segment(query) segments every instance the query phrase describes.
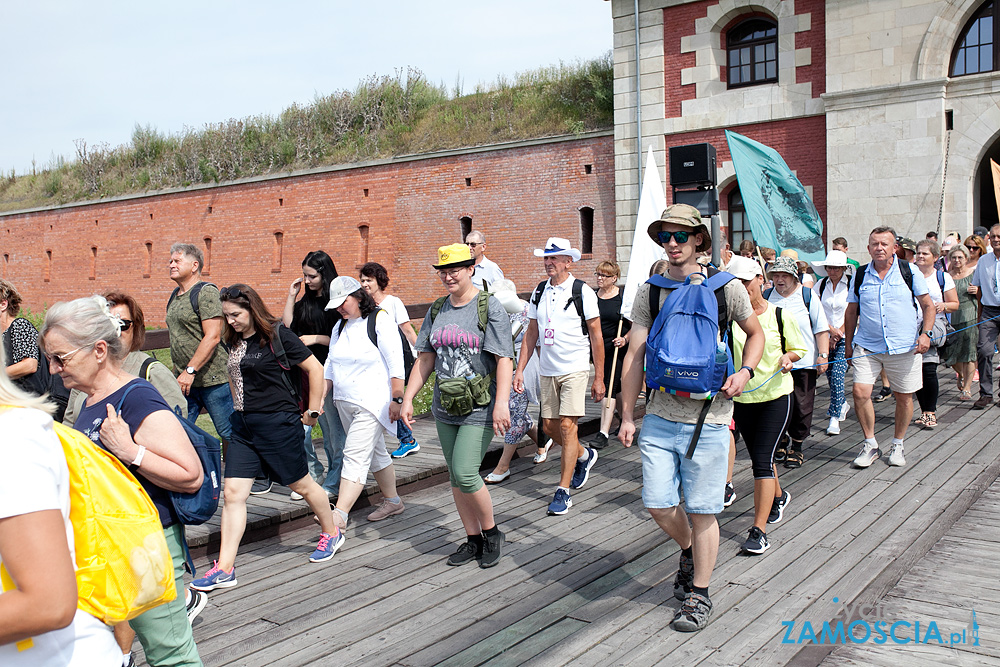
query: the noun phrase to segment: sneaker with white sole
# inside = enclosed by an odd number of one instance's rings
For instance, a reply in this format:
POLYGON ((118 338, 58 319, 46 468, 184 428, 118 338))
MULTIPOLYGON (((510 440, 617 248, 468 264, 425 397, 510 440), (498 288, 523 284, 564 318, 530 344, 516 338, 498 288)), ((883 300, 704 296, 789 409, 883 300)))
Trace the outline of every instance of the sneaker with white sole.
POLYGON ((253 482, 250 493, 252 495, 261 495, 269 493, 272 488, 272 481, 267 476, 263 476, 255 479, 253 482))
POLYGON ((384 497, 379 506, 366 517, 370 521, 380 521, 403 512, 405 508, 401 498, 398 503, 394 503, 384 497))
POLYGON ((762 554, 770 547, 769 541, 766 534, 760 529, 753 525, 749 531, 748 537, 741 548, 746 553, 757 555, 762 554))
POLYGON ((189 624, 193 622, 207 604, 208 600, 208 595, 204 592, 190 588, 186 590, 190 597, 186 601, 186 613, 189 624))
POLYGON ((209 592, 218 588, 227 588, 237 585, 237 580, 234 567, 228 572, 218 567, 218 563, 216 560, 211 568, 207 571, 203 577, 194 580, 190 585, 191 588, 197 591, 209 592))
POLYGON ((584 460, 578 459, 576 463, 570 486, 571 489, 579 489, 583 487, 589 478, 590 471, 598 459, 598 452, 592 448, 588 447, 584 449, 588 455, 584 460))
POLYGON ((332 559, 336 552, 345 543, 345 537, 340 529, 336 528, 334 534, 322 533, 316 548, 309 558, 310 562, 318 563, 332 559))
POLYGON ((839 420, 841 421, 845 420, 849 411, 851 406, 845 401, 842 407, 840 414, 839 420))
POLYGON ((776 524, 781 522, 784 511, 790 500, 790 494, 787 490, 783 490, 782 496, 773 500, 772 507, 767 520, 767 524, 776 524))
POLYGON ((420 445, 414 440, 407 442, 400 442, 398 448, 390 454, 392 458, 402 458, 408 455, 418 453, 420 450, 420 445))
POLYGON ((555 493, 553 501, 550 504, 547 511, 548 515, 563 515, 567 513, 572 504, 571 496, 568 492, 562 489, 557 489, 555 493))
POLYGON ((731 482, 727 482, 725 488, 724 503, 724 507, 729 507, 734 503, 736 499, 736 495, 734 487, 731 482))
POLYGON ((891 447, 888 459, 888 466, 904 467, 906 463, 904 455, 904 448, 902 443, 894 443, 891 447))
POLYGON ((839 421, 837 418, 831 417, 828 426, 826 430, 826 435, 836 435, 840 434, 840 430, 839 421))
POLYGON ((872 445, 866 441, 862 443, 860 452, 854 460, 853 465, 858 468, 867 468, 877 459, 881 456, 881 451, 877 445, 872 445))

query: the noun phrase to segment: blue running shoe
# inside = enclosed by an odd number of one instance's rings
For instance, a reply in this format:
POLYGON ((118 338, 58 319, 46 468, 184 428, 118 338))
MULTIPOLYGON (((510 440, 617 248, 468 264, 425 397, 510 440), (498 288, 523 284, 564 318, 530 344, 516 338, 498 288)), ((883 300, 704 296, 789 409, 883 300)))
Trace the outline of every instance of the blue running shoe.
POLYGON ((562 489, 557 489, 553 500, 550 504, 547 511, 548 515, 564 515, 572 505, 572 501, 569 493, 562 489))
POLYGON ((577 460, 570 486, 571 489, 580 489, 585 485, 589 477, 589 472, 598 459, 598 453, 595 449, 587 447, 588 458, 581 460, 577 460))
POLYGON ((420 445, 414 440, 407 442, 401 442, 396 450, 391 453, 391 458, 402 458, 410 454, 414 454, 420 451, 420 445))
POLYGON ((193 581, 190 585, 191 588, 198 591, 208 592, 220 588, 227 588, 237 585, 237 580, 234 566, 229 573, 218 567, 218 562, 215 561, 212 568, 207 571, 204 576, 193 581))
POLYGON ((333 535, 325 533, 321 534, 317 547, 310 557, 310 561, 315 563, 322 562, 332 559, 337 550, 342 546, 346 539, 339 527, 333 535))

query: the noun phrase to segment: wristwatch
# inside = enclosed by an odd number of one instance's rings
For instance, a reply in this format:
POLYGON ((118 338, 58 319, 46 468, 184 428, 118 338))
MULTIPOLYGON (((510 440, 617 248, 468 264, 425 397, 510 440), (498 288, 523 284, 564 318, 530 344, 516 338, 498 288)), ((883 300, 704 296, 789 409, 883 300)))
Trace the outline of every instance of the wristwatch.
POLYGON ((929 338, 933 339, 933 330, 928 330, 924 331, 921 331, 921 335, 922 335, 926 334, 929 338))
POLYGON ((188 366, 187 368, 186 366, 185 372, 191 375, 195 375, 197 373, 197 369, 196 368, 192 366, 188 366))
POLYGON ((399 404, 403 404, 404 400, 401 396, 396 398, 391 398, 392 402, 399 404))
POLYGON ((818 352, 817 357, 823 359, 827 359, 829 358, 829 354, 827 353, 819 353, 818 352))
POLYGON ((754 375, 754 371, 751 367, 744 365, 738 370, 742 370, 744 369, 748 370, 750 377, 750 379, 753 379, 755 374, 754 375))

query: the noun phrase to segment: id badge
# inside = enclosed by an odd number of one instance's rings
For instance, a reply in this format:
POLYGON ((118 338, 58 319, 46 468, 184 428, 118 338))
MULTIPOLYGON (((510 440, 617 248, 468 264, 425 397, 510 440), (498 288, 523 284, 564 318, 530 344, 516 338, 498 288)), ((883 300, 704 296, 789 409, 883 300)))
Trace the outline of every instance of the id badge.
POLYGON ((544 329, 543 341, 543 345, 554 345, 554 329, 550 328, 544 329))

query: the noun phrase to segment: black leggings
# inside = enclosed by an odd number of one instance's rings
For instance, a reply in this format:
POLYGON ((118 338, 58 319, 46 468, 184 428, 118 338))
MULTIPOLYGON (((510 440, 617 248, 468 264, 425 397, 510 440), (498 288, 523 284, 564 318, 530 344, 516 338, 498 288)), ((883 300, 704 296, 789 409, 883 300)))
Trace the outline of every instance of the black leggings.
POLYGON ((763 403, 734 403, 734 420, 743 438, 751 458, 754 479, 774 479, 773 462, 774 452, 778 442, 786 430, 791 410, 791 393, 763 403))
POLYGON ((934 362, 922 364, 922 373, 923 387, 915 392, 922 412, 936 412, 936 408, 939 392, 939 382, 937 372, 938 363, 934 362))

